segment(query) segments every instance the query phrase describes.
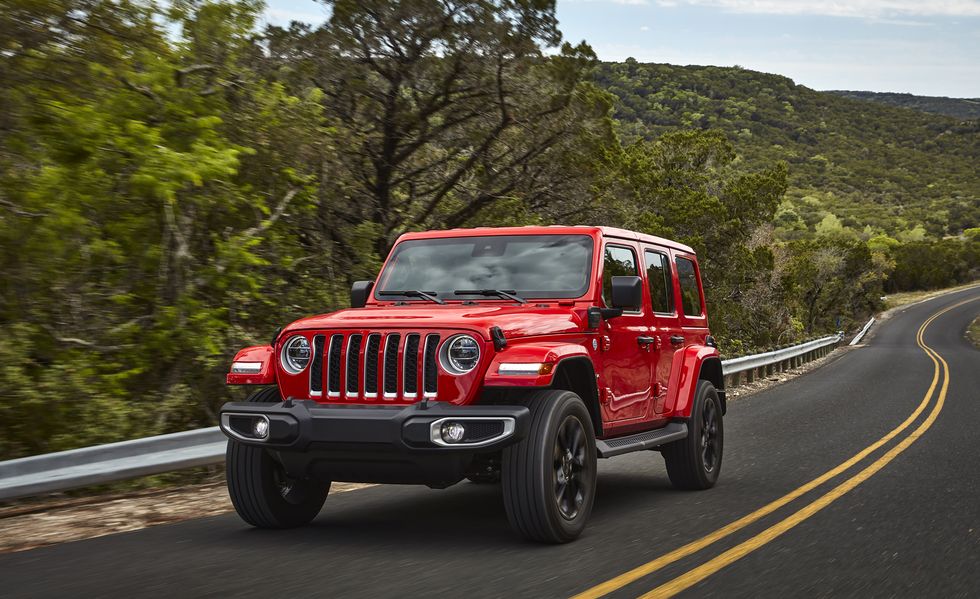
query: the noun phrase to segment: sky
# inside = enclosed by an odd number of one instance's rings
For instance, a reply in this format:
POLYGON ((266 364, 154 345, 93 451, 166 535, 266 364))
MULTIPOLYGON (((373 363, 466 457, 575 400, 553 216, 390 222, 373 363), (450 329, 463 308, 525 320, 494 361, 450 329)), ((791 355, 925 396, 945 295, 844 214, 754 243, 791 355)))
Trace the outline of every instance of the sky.
MULTIPOLYGON (((980 98, 980 0, 559 0, 557 12, 564 38, 572 42, 587 41, 601 60, 620 61, 632 56, 640 62, 732 66, 785 75, 800 84, 819 90, 839 89, 913 93, 919 95, 980 98)), ((317 24, 329 17, 326 8, 312 0, 267 0, 266 22, 283 25, 293 19, 317 24)))

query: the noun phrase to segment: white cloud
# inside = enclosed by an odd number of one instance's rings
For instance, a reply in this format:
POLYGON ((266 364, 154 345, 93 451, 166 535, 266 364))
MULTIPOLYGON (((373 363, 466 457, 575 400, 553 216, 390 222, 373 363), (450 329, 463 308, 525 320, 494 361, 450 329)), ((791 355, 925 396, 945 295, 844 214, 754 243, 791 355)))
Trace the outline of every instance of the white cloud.
POLYGON ((819 0, 658 0, 658 4, 665 7, 674 6, 681 3, 689 5, 717 7, 733 12, 746 13, 788 15, 812 15, 865 18, 877 18, 893 16, 980 16, 980 0, 829 0, 825 1, 819 0))
POLYGON ((649 0, 568 0, 572 2, 597 3, 608 3, 624 5, 645 5, 649 4, 649 0))
POLYGON ((640 31, 649 31, 650 27, 644 25, 644 26, 639 27, 640 31))
POLYGON ((274 8, 267 8, 265 12, 265 16, 270 23, 285 25, 292 21, 296 21, 314 24, 319 24, 327 20, 328 14, 326 11, 320 13, 274 8))

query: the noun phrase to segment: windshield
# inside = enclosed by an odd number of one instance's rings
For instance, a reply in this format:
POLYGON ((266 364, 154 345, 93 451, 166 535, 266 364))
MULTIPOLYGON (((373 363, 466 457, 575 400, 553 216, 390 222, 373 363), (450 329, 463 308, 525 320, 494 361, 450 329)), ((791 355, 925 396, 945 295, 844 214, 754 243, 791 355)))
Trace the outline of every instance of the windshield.
POLYGON ((392 297, 391 291, 424 292, 443 299, 468 300, 482 299, 477 295, 458 295, 459 290, 504 290, 525 298, 576 298, 585 294, 589 289, 593 248, 593 239, 586 235, 557 235, 511 235, 408 240, 397 245, 382 275, 375 295, 376 299, 419 299, 408 295, 392 297))

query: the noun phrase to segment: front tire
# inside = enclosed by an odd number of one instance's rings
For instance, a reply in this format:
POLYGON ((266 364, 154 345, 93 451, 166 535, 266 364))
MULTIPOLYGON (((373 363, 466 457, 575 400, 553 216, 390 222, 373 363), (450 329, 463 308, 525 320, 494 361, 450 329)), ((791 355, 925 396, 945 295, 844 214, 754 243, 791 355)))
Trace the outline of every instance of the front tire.
POLYGON ((525 403, 531 413, 530 429, 527 438, 503 450, 501 478, 505 509, 512 527, 526 539, 548 543, 563 543, 576 539, 585 528, 594 503, 596 486, 596 451, 593 427, 587 408, 579 396, 569 391, 548 390, 530 394, 525 403))
MULTIPOLYGON (((229 439, 226 452, 226 475, 229 494, 236 511, 244 521, 255 527, 276 529, 296 527, 307 524, 317 516, 329 492, 330 484, 308 479, 295 479, 288 476, 283 468, 264 448, 243 444, 229 439)), ((281 401, 277 388, 267 388, 254 393, 245 401, 269 403, 281 401)))
POLYGON ((716 390, 709 381, 699 380, 689 422, 689 433, 686 438, 670 443, 663 447, 662 454, 665 461, 668 475, 674 488, 686 490, 701 490, 711 488, 716 482, 719 476, 722 463, 724 436, 721 403, 716 390))

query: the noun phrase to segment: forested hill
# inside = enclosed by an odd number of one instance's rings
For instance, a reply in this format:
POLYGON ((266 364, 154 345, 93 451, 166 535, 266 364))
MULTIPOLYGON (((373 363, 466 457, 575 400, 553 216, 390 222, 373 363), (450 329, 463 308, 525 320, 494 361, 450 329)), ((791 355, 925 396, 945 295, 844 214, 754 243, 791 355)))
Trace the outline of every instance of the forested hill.
POLYGON ((872 101, 915 110, 954 117, 958 119, 980 120, 980 98, 956 98, 914 95, 906 93, 887 93, 863 91, 837 90, 830 90, 829 93, 851 98, 872 101))
POLYGON ((804 235, 831 214, 831 224, 862 230, 912 235, 919 224, 934 236, 955 235, 980 223, 980 121, 965 121, 812 90, 783 77, 738 68, 642 64, 630 59, 623 63, 603 63, 596 74, 598 83, 620 98, 615 111, 625 139, 652 138, 669 131, 686 128, 721 129, 750 168, 763 167, 781 159, 789 164, 790 187, 783 207, 777 215, 777 223, 785 236, 804 235))

